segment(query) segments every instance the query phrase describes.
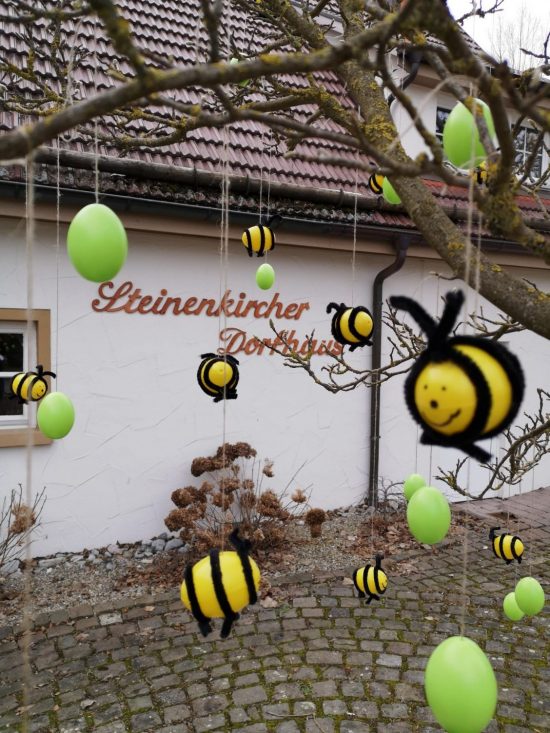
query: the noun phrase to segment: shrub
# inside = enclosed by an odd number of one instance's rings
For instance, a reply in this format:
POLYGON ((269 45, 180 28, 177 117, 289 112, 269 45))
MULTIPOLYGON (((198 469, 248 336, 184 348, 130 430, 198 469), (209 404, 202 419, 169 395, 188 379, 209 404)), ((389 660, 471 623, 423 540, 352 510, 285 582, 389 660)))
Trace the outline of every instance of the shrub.
POLYGON ((0 572, 6 575, 16 570, 18 560, 25 542, 32 530, 39 522, 39 518, 45 502, 45 489, 35 496, 32 506, 29 506, 23 502, 23 488, 20 483, 18 488, 11 491, 9 496, 4 499, 0 508, 0 572))
POLYGON ((226 443, 218 448, 215 455, 195 458, 192 462, 191 473, 196 478, 207 476, 200 486, 185 486, 172 492, 171 499, 177 508, 172 510, 164 520, 169 531, 178 532, 181 539, 191 544, 196 552, 203 552, 212 548, 228 545, 228 537, 237 522, 242 534, 252 540, 256 549, 267 550, 282 544, 285 540, 287 523, 290 518, 301 516, 307 506, 308 496, 307 491, 296 487, 288 497, 290 485, 296 480, 297 471, 282 491, 278 492, 264 485, 266 481, 274 477, 273 461, 258 459, 256 450, 243 441, 234 444, 226 443))

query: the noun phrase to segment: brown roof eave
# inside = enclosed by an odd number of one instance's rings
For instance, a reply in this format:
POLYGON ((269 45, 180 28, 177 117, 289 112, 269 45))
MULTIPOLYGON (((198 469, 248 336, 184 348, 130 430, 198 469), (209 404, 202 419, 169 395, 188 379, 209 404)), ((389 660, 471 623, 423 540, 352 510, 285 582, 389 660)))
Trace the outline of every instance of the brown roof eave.
MULTIPOLYGON (((164 164, 156 164, 128 158, 121 159, 109 156, 97 156, 97 166, 100 171, 157 182, 176 183, 188 185, 198 189, 220 189, 223 177, 220 173, 191 168, 180 168, 164 164)), ((341 190, 308 187, 274 181, 270 181, 270 190, 272 198, 281 198, 342 208, 354 209, 356 196, 352 193, 341 190)), ((96 155, 60 150, 59 160, 62 167, 94 171, 96 164, 96 155)), ((247 176, 229 174, 231 192, 246 195, 259 194, 263 181, 247 176)), ((373 211, 393 213, 401 213, 403 208, 395 206, 387 206, 381 197, 359 195, 357 197, 357 209, 363 211, 373 211)), ((58 150, 45 148, 36 152, 35 162, 57 165, 58 150)), ((444 211, 453 221, 462 222, 467 221, 467 209, 441 204, 444 211)), ((525 223, 534 229, 543 232, 550 232, 550 222, 538 218, 525 216, 525 223)), ((474 212, 473 223, 477 222, 477 212, 474 212)))

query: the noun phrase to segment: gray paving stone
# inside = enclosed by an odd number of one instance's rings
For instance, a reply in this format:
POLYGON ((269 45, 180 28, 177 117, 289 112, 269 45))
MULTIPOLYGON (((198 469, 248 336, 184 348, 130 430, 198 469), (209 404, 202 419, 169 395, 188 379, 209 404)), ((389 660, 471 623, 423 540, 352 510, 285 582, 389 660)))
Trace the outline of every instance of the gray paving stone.
POLYGON ((249 705, 260 702, 263 702, 267 700, 267 695, 265 689, 260 686, 255 686, 236 690, 233 693, 233 702, 237 705, 249 705))
POLYGON ((160 726, 162 722, 158 714, 154 711, 149 711, 147 712, 139 713, 131 717, 131 725, 132 733, 144 733, 147 731, 155 730, 156 727, 160 726))
POLYGON ((221 728, 223 728, 225 724, 225 719, 224 715, 219 714, 217 715, 211 715, 204 717, 194 719, 193 723, 196 733, 203 733, 221 728))
MULTIPOLYGON (((227 641, 219 640, 219 623, 210 639, 200 637, 194 623, 185 619, 175 593, 166 600, 149 599, 74 609, 54 615, 43 614, 33 634, 33 723, 45 725, 48 733, 72 730, 93 733, 199 733, 210 731, 279 731, 283 733, 359 733, 366 730, 379 733, 435 733, 439 730, 423 694, 424 669, 432 649, 446 637, 459 633, 462 607, 455 547, 417 554, 411 574, 392 576, 392 583, 382 602, 371 608, 358 604, 349 589, 331 581, 327 584, 311 577, 282 588, 289 601, 274 610, 250 609, 227 641), (84 716, 79 704, 85 699, 96 700, 84 716), (58 705, 52 722, 46 716, 58 705)), ((466 631, 487 653, 497 671, 500 692, 495 721, 487 727, 486 733, 532 733, 550 729, 549 606, 526 623, 510 624, 496 610, 504 589, 513 583, 515 568, 497 567, 481 544, 487 541, 471 530, 466 631)), ((16 733, 21 718, 15 714, 20 704, 20 631, 0 627, 0 733, 16 733)), ((547 586, 550 582, 549 563, 533 564, 532 572, 547 586)), ((550 552, 550 531, 546 545, 535 546, 534 559, 550 552)))

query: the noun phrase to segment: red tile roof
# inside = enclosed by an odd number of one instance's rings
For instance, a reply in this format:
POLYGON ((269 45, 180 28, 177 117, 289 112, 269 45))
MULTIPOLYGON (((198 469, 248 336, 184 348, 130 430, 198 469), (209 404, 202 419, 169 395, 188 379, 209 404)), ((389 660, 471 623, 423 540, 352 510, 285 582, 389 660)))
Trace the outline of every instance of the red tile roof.
MULTIPOLYGON (((128 151, 126 156, 151 164, 162 164, 181 169, 195 169, 221 173, 226 155, 230 174, 263 179, 266 191, 268 181, 302 187, 354 193, 355 187, 355 171, 344 167, 284 157, 284 143, 277 143, 271 133, 265 132, 254 122, 233 123, 226 133, 216 128, 190 132, 186 140, 161 148, 151 147, 128 151)), ((206 60, 207 35, 200 18, 200 0, 118 0, 118 7, 130 24, 139 46, 160 57, 173 57, 178 64, 192 63, 196 58, 206 60)), ((66 22, 66 54, 74 47, 85 55, 74 67, 72 99, 81 99, 115 83, 107 73, 112 67, 125 74, 132 74, 128 61, 117 56, 103 33, 99 22, 87 18, 80 23, 66 22)), ((136 179, 102 176, 102 190, 163 199, 211 202, 217 193, 180 188, 136 179)), ((261 20, 251 20, 238 6, 231 6, 231 15, 225 18, 220 31, 224 48, 229 32, 233 46, 245 56, 250 43, 255 44, 249 51, 260 48, 268 37, 269 27, 261 20)), ((35 68, 44 79, 55 85, 56 77, 49 60, 51 37, 46 20, 33 24, 32 35, 38 51, 35 68)), ((22 29, 6 25, 0 35, 0 55, 21 68, 27 63, 27 48, 16 32, 22 29)), ((414 228, 408 216, 381 201, 379 207, 360 213, 365 223, 414 228)), ((449 188, 436 181, 425 181, 444 206, 464 209, 467 205, 467 191, 459 188, 449 188)), ((308 156, 319 154, 351 155, 336 143, 322 140, 307 140, 296 149, 308 156)), ((328 71, 316 74, 320 83, 347 105, 351 104, 337 77, 328 71)), ((90 138, 79 133, 65 135, 60 147, 71 151, 91 152, 90 138)), ((208 90, 195 89, 174 91, 170 97, 180 102, 215 101, 208 90)), ((349 222, 349 212, 330 210, 309 206, 300 214, 349 222)), ((74 187, 90 188, 91 183, 89 173, 75 171, 62 177, 74 187)), ((521 198, 522 208, 533 218, 543 218, 534 201, 526 196, 521 198)), ((154 123, 136 119, 125 129, 137 132, 153 132, 154 123)), ((21 122, 14 114, 0 113, 0 130, 10 129, 21 122)), ((234 198, 233 205, 247 209, 257 207, 257 198, 239 196, 234 198)), ((367 175, 358 176, 357 192, 363 197, 373 197, 366 185, 367 175)), ((121 153, 113 146, 100 144, 99 154, 118 157, 121 153)), ((294 113, 295 119, 304 120, 314 109, 305 107, 294 113)), ((112 119, 102 121, 100 129, 107 133, 114 123, 112 119)), ((21 174, 11 168, 3 177, 18 178, 21 174)), ((288 76, 289 84, 300 86, 300 77, 288 76)), ((19 91, 31 88, 18 80, 15 85, 19 91)), ((340 131, 332 121, 325 121, 326 128, 340 131)), ((169 114, 166 108, 158 107, 154 110, 162 116, 169 114)), ((288 201, 287 208, 300 207, 297 201, 288 201)), ((258 99, 258 94, 246 93, 249 100, 258 99)), ((51 179, 51 172, 46 168, 42 174, 51 179)), ((6 77, 2 81, 9 86, 10 82, 6 77)))

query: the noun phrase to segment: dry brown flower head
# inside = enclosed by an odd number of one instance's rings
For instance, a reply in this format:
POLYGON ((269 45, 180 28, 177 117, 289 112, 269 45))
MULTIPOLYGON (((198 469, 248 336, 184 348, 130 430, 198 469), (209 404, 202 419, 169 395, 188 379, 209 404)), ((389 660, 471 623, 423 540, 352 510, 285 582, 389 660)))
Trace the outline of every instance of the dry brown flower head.
POLYGON ((304 516, 304 521, 310 526, 315 525, 319 525, 326 521, 327 517, 326 513, 323 509, 319 508, 311 508, 304 516))
POLYGON ((12 513, 13 519, 12 523, 9 529, 12 534, 22 534, 31 528, 36 523, 36 517, 34 512, 30 507, 25 504, 20 504, 14 508, 12 513))
POLYGON ((295 503, 297 504, 301 504, 307 502, 307 497, 305 493, 302 489, 296 489, 291 496, 291 500, 295 503))

